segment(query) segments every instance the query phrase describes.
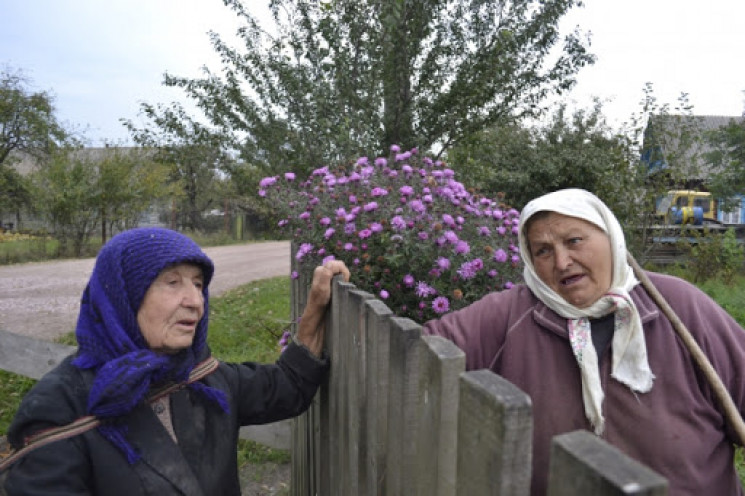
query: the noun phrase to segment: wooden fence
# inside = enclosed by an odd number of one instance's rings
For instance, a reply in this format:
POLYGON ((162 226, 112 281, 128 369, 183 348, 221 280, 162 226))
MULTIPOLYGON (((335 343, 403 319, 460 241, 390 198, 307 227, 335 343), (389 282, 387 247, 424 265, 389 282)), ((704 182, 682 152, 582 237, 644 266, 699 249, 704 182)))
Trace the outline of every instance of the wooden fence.
MULTIPOLYGON (((328 318, 326 347, 332 363, 327 382, 322 386, 310 410, 293 422, 291 494, 298 496, 415 495, 437 496, 526 495, 530 492, 532 416, 531 399, 511 383, 487 370, 465 372, 465 354, 445 338, 421 335, 421 327, 409 319, 394 316, 384 302, 336 278, 328 318)), ((552 442, 548 495, 553 496, 576 495, 665 495, 668 481, 585 430, 557 436, 552 442)), ((307 295, 307 284, 292 285, 293 316, 299 315, 307 295)))

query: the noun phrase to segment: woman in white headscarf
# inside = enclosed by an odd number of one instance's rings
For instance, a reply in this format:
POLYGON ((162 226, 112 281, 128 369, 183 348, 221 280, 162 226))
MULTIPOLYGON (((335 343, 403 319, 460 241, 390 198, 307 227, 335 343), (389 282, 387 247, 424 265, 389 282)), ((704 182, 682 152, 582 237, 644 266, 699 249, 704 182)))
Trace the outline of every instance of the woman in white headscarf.
MULTIPOLYGON (((532 495, 545 495, 551 439, 556 435, 579 429, 587 429, 669 479, 671 494, 743 494, 733 466, 733 443, 737 442, 711 390, 669 322, 636 279, 626 260, 626 245, 620 225, 608 207, 594 195, 578 188, 553 192, 531 201, 521 212, 519 239, 524 268, 525 285, 490 295, 464 309, 425 324, 425 333, 447 336, 466 352, 467 369, 490 368, 532 396, 534 423, 532 495)), ((649 272, 650 279, 692 333, 713 364, 741 412, 745 409, 745 331, 709 297, 682 279, 649 272)))

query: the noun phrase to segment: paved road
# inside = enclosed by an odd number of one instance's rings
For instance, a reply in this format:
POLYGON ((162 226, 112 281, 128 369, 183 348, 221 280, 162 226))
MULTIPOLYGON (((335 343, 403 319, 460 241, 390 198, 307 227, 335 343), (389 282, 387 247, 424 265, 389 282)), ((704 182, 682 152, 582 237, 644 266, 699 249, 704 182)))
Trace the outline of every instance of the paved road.
MULTIPOLYGON (((86 283, 93 269, 94 259, 72 260, 0 266, 0 329, 41 339, 53 339, 74 329, 79 308, 79 301, 86 283)), ((290 257, 290 242, 263 242, 248 244, 205 248, 205 252, 212 258, 216 268, 210 288, 210 295, 218 295, 225 291, 252 281, 282 275, 289 275, 290 257)))

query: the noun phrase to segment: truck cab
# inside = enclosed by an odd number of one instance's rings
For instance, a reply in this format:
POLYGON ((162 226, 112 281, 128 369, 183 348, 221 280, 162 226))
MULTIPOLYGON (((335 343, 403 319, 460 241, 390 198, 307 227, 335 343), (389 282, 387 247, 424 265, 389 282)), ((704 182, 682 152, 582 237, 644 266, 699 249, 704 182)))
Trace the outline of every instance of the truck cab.
POLYGON ((690 190, 674 190, 668 192, 666 196, 662 197, 658 203, 656 212, 659 220, 663 223, 668 225, 675 224, 684 224, 701 225, 705 223, 717 223, 717 211, 715 201, 710 192, 706 192, 690 190))

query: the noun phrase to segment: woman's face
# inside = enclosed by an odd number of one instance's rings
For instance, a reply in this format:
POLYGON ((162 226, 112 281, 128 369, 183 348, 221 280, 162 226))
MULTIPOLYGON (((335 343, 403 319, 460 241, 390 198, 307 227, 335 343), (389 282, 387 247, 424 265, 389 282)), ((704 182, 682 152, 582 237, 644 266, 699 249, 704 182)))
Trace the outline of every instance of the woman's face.
POLYGON ((204 313, 203 280, 202 268, 191 264, 178 264, 164 269, 148 288, 137 314, 137 321, 143 336, 152 350, 168 353, 174 353, 191 345, 196 332, 196 328, 204 313))
POLYGON ((553 290, 571 304, 579 308, 589 307, 610 289, 612 278, 612 252, 609 238, 605 232, 593 224, 582 219, 566 216, 552 211, 531 221, 526 234, 531 259, 538 277, 553 290))

